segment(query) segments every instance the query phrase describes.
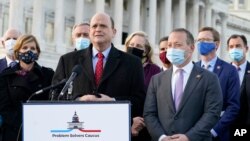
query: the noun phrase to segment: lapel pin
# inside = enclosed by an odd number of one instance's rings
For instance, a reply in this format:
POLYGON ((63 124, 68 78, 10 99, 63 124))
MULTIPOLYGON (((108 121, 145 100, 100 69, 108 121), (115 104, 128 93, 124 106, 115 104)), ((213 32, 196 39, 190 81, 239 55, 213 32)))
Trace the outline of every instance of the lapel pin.
POLYGON ((247 73, 250 74, 250 70, 247 70, 247 73))
POLYGON ((217 69, 221 69, 221 66, 217 66, 217 69))
POLYGON ((195 78, 200 79, 201 77, 201 75, 199 74, 195 76, 197 77, 195 78))

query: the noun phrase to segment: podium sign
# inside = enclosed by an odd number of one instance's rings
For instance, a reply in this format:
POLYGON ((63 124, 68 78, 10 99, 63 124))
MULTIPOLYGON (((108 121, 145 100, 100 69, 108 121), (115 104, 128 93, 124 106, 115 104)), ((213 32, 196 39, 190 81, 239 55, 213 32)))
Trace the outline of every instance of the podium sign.
POLYGON ((130 102, 119 102, 97 103, 57 103, 41 102, 37 103, 33 102, 23 104, 23 140, 26 141, 130 141, 130 133, 131 135, 130 126, 130 102))

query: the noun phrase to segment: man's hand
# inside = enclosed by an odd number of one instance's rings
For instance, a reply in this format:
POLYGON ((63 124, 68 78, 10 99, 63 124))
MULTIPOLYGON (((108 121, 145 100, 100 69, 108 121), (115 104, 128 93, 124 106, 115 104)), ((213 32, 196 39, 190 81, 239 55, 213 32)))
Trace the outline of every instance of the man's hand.
POLYGON ((170 135, 171 141, 189 141, 188 137, 184 134, 176 134, 171 136, 170 135))
POLYGON ((104 94, 100 94, 99 93, 100 97, 94 96, 96 95, 88 94, 86 95, 85 95, 79 98, 79 101, 115 101, 115 99, 108 96, 104 94))
POLYGON ((131 128, 132 134, 134 136, 138 136, 140 130, 142 130, 145 126, 144 119, 141 117, 134 117, 133 120, 133 124, 131 128))

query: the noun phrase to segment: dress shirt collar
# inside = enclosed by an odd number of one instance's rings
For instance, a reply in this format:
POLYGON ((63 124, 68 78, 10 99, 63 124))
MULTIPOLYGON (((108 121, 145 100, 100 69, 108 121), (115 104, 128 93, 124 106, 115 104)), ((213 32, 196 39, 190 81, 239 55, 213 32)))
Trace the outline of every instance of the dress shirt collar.
POLYGON ((175 72, 179 69, 183 69, 184 73, 190 74, 193 68, 194 65, 191 60, 188 64, 181 68, 179 68, 174 65, 173 66, 173 74, 175 74, 175 72))
POLYGON ((215 65, 218 57, 217 56, 215 57, 211 60, 208 62, 207 63, 202 60, 201 61, 201 68, 203 65, 206 66, 210 65, 211 68, 214 68, 215 65))
POLYGON ((247 64, 247 61, 245 60, 246 61, 239 66, 238 67, 237 65, 233 63, 231 64, 237 68, 240 67, 240 70, 243 72, 245 72, 247 64))
MULTIPOLYGON (((102 54, 103 54, 105 59, 107 59, 110 51, 111 50, 111 46, 109 47, 102 52, 102 54)), ((93 58, 95 58, 99 52, 95 47, 92 47, 92 52, 93 58)))

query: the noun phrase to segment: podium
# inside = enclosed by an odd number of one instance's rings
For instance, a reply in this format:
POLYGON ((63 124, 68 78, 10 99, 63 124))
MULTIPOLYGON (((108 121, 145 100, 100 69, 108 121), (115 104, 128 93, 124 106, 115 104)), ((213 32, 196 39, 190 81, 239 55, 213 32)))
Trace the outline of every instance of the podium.
POLYGON ((130 103, 127 101, 122 101, 118 102, 55 102, 39 102, 23 103, 23 140, 26 141, 130 141, 131 130, 130 129, 131 124, 130 117, 130 103))

